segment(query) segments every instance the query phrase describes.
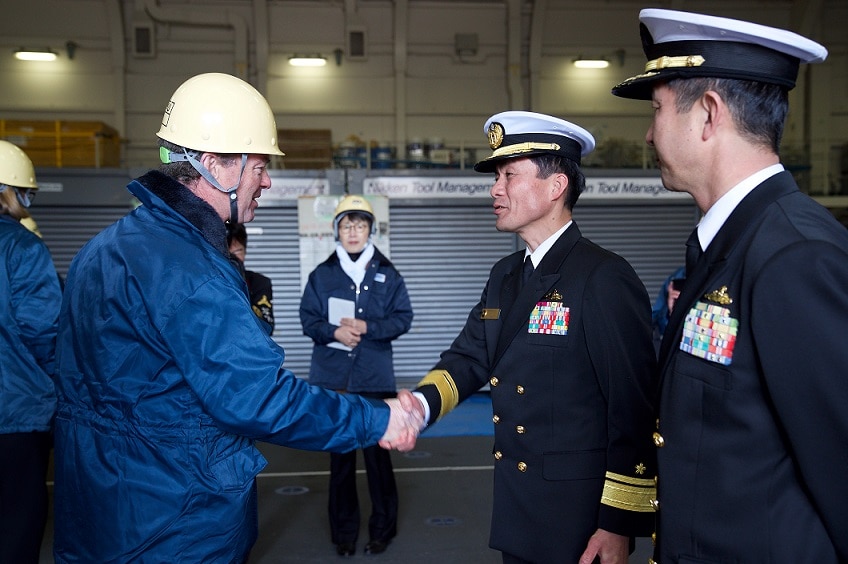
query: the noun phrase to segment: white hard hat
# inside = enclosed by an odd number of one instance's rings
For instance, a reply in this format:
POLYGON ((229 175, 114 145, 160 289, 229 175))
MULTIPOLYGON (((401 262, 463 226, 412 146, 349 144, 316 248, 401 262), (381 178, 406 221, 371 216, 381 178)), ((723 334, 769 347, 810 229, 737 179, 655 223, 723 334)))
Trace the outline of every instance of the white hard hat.
POLYGON ((173 94, 164 113, 158 137, 185 148, 205 152, 229 154, 250 154, 283 155, 278 146, 278 136, 273 112, 265 98, 251 85, 237 77, 220 73, 207 73, 195 76, 184 82, 173 94))
POLYGON ((37 189, 34 168, 30 159, 21 148, 5 140, 0 140, 0 184, 3 184, 14 187, 37 189))

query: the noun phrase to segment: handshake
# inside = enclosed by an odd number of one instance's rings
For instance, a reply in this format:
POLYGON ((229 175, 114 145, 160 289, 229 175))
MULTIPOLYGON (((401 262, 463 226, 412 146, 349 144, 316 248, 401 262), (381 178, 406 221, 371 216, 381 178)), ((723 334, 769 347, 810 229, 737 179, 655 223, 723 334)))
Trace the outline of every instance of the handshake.
POLYGON ((408 452, 414 448, 417 437, 425 426, 424 417, 425 413, 422 403, 408 390, 400 390, 396 398, 384 400, 390 406, 390 417, 387 429, 378 444, 385 449, 396 449, 401 452, 408 452))

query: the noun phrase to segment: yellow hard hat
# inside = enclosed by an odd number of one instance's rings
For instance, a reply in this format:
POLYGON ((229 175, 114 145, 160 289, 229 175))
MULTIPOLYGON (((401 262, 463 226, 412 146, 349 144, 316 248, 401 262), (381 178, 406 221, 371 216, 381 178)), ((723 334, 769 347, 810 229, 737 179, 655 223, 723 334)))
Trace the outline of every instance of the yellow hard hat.
POLYGON ((5 140, 0 140, 0 184, 4 184, 12 187, 38 189, 36 182, 34 168, 30 159, 22 149, 15 145, 5 140))
POLYGON ((343 197, 335 209, 333 225, 335 238, 338 239, 338 227, 339 223, 344 216, 353 213, 357 213, 362 214, 369 218, 371 226, 371 234, 376 233, 376 224, 373 209, 369 202, 361 195, 350 194, 343 197))
POLYGON ((158 137, 182 147, 199 151, 223 154, 248 154, 285 155, 279 149, 276 125, 273 113, 267 101, 253 86, 235 76, 219 73, 205 73, 193 77, 184 82, 173 94, 163 116, 158 137))

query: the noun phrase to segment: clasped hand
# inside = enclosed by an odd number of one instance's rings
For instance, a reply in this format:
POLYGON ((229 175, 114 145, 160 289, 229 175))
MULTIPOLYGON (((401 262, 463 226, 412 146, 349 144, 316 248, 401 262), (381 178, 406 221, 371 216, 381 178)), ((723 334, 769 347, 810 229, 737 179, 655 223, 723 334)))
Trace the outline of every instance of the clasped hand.
POLYGON ((367 322, 363 320, 354 318, 341 318, 340 325, 334 330, 334 339, 338 342, 352 348, 356 347, 361 340, 363 334, 367 333, 367 322))
POLYGON ((379 442, 380 447, 387 449, 395 449, 401 452, 407 452, 413 449, 417 438, 424 426, 424 410, 419 400, 412 395, 409 390, 402 390, 398 393, 398 397, 384 400, 390 406, 390 420, 384 435, 379 442))

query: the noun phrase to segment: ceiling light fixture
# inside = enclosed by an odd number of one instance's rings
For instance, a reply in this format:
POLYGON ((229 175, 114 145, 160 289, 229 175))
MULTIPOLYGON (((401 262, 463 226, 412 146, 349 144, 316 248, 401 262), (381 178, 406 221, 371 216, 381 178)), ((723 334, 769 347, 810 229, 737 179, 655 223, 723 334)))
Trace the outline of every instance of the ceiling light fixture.
POLYGON ((295 55, 289 58, 289 64, 293 66, 308 67, 320 67, 326 65, 327 61, 326 57, 317 54, 315 55, 295 55))
POLYGON ((610 62, 605 59, 586 59, 579 57, 573 61, 574 67, 582 69, 601 69, 606 68, 610 66, 610 62))
POLYGON ((42 49, 29 49, 21 48, 13 52, 15 57, 20 60, 27 61, 53 61, 57 59, 57 54, 48 48, 42 49))

